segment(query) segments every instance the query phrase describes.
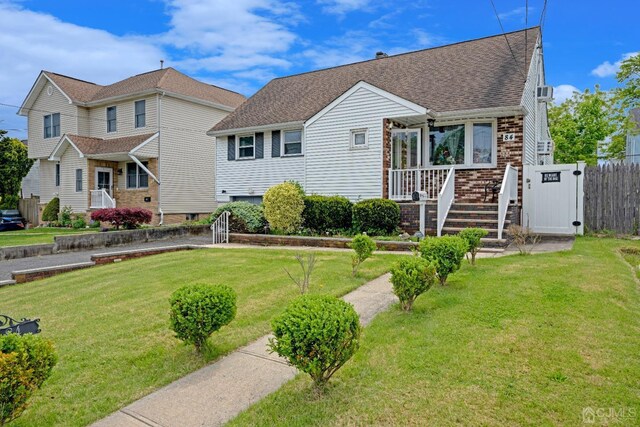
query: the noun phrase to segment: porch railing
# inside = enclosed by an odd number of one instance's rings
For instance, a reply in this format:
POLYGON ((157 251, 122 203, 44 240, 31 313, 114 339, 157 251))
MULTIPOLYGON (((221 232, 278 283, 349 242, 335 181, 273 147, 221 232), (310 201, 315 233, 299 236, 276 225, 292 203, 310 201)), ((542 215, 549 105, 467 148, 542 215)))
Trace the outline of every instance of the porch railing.
POLYGON ((101 189, 99 190, 91 190, 91 204, 90 208, 115 208, 116 204, 115 200, 108 194, 106 190, 101 189))
POLYGON ((224 211, 213 223, 211 226, 213 237, 213 244, 229 243, 229 220, 230 212, 224 211))
POLYGON ((389 198, 396 201, 411 200, 413 191, 422 191, 427 192, 429 200, 436 200, 441 190, 448 175, 449 169, 414 169, 389 169, 388 176, 389 198))
POLYGON ((507 163, 499 195, 498 196, 498 239, 502 239, 507 212, 510 203, 514 203, 517 202, 518 194, 518 169, 507 163))
POLYGON ((443 227, 450 209, 455 199, 455 170, 452 166, 448 171, 446 178, 437 196, 437 236, 441 236, 443 227))

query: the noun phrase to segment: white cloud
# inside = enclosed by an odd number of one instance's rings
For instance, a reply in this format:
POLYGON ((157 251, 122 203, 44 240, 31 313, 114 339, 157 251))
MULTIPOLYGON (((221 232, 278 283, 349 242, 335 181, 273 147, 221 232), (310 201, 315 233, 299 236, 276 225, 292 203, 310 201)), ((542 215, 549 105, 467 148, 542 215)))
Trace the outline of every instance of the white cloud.
POLYGON ((574 92, 580 92, 580 90, 574 86, 568 84, 565 84, 554 87, 554 101, 553 99, 554 104, 558 105, 562 103, 566 100, 572 97, 574 92))
POLYGON ((325 68, 352 63, 374 58, 377 51, 383 50, 378 40, 363 32, 357 31, 352 31, 346 33, 339 37, 334 37, 329 39, 324 43, 302 51, 302 56, 312 61, 316 68, 325 68))
POLYGON ((365 9, 369 7, 370 0, 317 0, 317 3, 324 6, 323 11, 327 13, 339 15, 345 15, 345 14, 356 10, 365 9))
MULTIPOLYGON (((513 19, 519 19, 524 22, 526 16, 527 8, 523 7, 519 7, 514 9, 507 12, 499 13, 498 16, 502 21, 507 21, 513 19)), ((534 7, 528 7, 528 13, 532 20, 533 19, 532 12, 534 11, 534 7)))
POLYGON ((617 61, 612 64, 608 61, 605 61, 599 65, 594 69, 591 72, 592 75, 603 78, 608 77, 615 76, 618 71, 619 71, 621 63, 625 60, 630 58, 639 54, 640 52, 624 53, 621 58, 617 61))
POLYGON ((427 48, 442 45, 446 43, 446 39, 443 37, 425 31, 420 29, 414 29, 413 34, 415 35, 418 48, 427 48))

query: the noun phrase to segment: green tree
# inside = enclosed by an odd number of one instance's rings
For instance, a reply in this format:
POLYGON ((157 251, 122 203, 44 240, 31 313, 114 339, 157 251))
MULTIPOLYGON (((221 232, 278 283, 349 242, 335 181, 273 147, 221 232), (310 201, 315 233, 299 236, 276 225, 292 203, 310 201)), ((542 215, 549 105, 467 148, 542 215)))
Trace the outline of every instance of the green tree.
POLYGON ((597 85, 592 93, 588 88, 582 93, 575 92, 573 96, 557 106, 550 106, 548 116, 551 135, 555 144, 555 162, 560 163, 572 163, 578 161, 584 161, 590 165, 596 165, 598 157, 598 149, 604 140, 612 136, 616 130, 615 116, 612 98, 609 93, 601 91, 597 85))
POLYGON ((605 152, 606 158, 617 159, 621 159, 625 158, 627 134, 637 134, 640 130, 637 123, 632 120, 630 111, 640 107, 640 55, 635 55, 623 61, 617 74, 617 80, 622 85, 614 90, 614 94, 612 99, 614 108, 613 117, 617 127, 611 138, 611 142, 606 147, 605 152))
MULTIPOLYGON (((6 136, 7 131, 0 129, 0 197, 2 201, 3 208, 14 208, 17 206, 7 206, 6 202, 10 200, 16 200, 20 190, 22 180, 27 174, 33 164, 33 160, 28 158, 28 152, 27 148, 20 140, 6 136)), ((15 205, 15 202, 10 203, 15 205)))

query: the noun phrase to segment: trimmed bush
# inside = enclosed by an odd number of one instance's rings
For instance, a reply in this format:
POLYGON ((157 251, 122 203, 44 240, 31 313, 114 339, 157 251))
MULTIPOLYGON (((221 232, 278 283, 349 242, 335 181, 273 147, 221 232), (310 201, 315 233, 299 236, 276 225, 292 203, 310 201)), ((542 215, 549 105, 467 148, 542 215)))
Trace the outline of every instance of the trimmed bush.
POLYGON ((418 296, 427 291, 434 285, 437 279, 436 268, 429 262, 421 257, 413 256, 401 259, 391 270, 391 282, 393 286, 393 292, 399 298, 402 309, 406 311, 410 311, 414 302, 418 296))
POLYGON ((432 262, 436 269, 441 285, 445 285, 448 276, 456 271, 460 268, 462 260, 467 251, 468 246, 465 240, 457 236, 444 236, 440 237, 428 237, 419 243, 419 250, 422 257, 428 261, 432 262))
POLYGON ((291 182, 284 182, 268 189, 263 196, 264 214, 272 229, 277 232, 288 234, 294 233, 299 230, 302 224, 302 213, 304 209, 303 195, 300 190, 299 186, 291 182))
POLYGON ((46 380, 50 375, 53 368, 58 361, 52 343, 38 336, 29 334, 21 336, 16 334, 0 335, 0 425, 7 423, 21 415, 26 408, 30 397, 46 380))
POLYGON ((287 359, 291 365, 310 375, 317 387, 323 386, 339 368, 345 364, 358 349, 361 329, 358 315, 352 305, 335 297, 316 295, 304 295, 293 301, 280 316, 276 317, 272 322, 274 337, 269 340, 269 346, 272 351, 287 359))
POLYGON ((264 210, 262 206, 243 201, 227 203, 219 207, 210 217, 210 224, 214 221, 224 212, 230 212, 229 223, 229 231, 237 233, 259 233, 263 231, 266 224, 266 220, 264 216, 264 210))
POLYGON ((475 265, 476 255, 482 246, 482 241, 480 240, 488 235, 488 231, 484 229, 480 228, 465 228, 458 233, 458 236, 465 240, 467 244, 467 251, 471 256, 470 261, 471 265, 475 265))
POLYGON ((303 210, 304 227, 318 233, 334 232, 344 230, 350 230, 352 226, 352 204, 347 198, 340 196, 330 196, 312 195, 304 197, 304 212, 303 210))
POLYGON ((76 214, 75 219, 72 220, 71 224, 72 228, 77 229, 83 229, 87 227, 87 224, 85 219, 83 215, 77 215, 76 214))
POLYGON ((60 209, 60 201, 58 197, 54 197, 47 204, 43 210, 42 215, 42 221, 49 222, 58 220, 58 216, 60 209))
POLYGON ((232 321, 236 313, 236 292, 227 285, 214 285, 196 284, 183 287, 175 291, 170 298, 170 316, 171 328, 176 333, 176 337, 190 344, 194 345, 199 352, 211 334, 232 321))
POLYGON ((386 199, 368 199, 356 203, 353 207, 353 226, 359 232, 371 235, 389 235, 395 232, 400 222, 400 207, 396 202, 386 199))
POLYGON ((355 276, 359 267, 365 260, 369 258, 376 249, 376 244, 369 236, 365 235, 359 235, 354 237, 352 241, 349 245, 356 253, 352 255, 352 275, 355 276))
POLYGON ((106 222, 112 224, 117 230, 121 227, 128 229, 134 229, 143 224, 150 223, 152 219, 152 212, 146 209, 134 208, 106 208, 93 211, 90 218, 94 221, 106 222))
POLYGON ((61 227, 70 227, 72 224, 72 207, 70 206, 66 206, 62 207, 59 214, 58 215, 58 221, 61 227))

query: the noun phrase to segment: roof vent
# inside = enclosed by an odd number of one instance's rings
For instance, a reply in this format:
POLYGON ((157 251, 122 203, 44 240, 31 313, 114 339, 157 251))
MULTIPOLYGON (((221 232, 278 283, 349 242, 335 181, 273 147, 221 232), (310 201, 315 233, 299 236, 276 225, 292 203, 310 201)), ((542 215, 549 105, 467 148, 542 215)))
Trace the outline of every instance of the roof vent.
POLYGON ((163 69, 164 67, 164 61, 162 58, 160 61, 160 69, 163 69))
POLYGON ((388 54, 384 53, 386 52, 379 51, 377 53, 376 51, 375 59, 379 59, 388 57, 388 54))

